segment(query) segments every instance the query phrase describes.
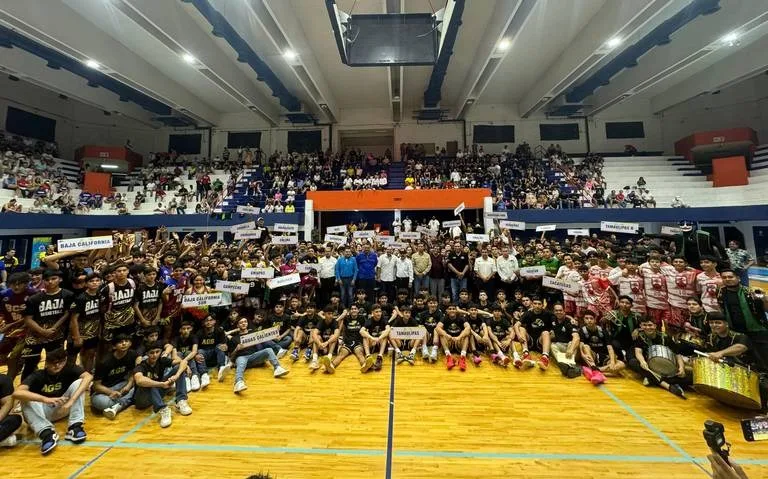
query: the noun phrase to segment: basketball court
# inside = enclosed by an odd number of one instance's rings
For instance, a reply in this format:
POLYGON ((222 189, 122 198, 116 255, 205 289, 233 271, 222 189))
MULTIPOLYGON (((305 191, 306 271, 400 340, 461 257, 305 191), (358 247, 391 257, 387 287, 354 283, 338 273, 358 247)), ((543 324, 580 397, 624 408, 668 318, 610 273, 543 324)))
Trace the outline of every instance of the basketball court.
POLYGON ((61 440, 59 448, 46 458, 40 456, 38 444, 25 429, 21 447, 2 451, 2 464, 15 464, 10 478, 61 477, 101 478, 125 477, 126 473, 172 477, 244 477, 266 471, 275 478, 313 478, 536 477, 567 477, 700 478, 709 476, 708 451, 701 434, 706 418, 724 423, 734 456, 752 478, 768 476, 768 443, 745 443, 738 422, 750 412, 733 409, 691 392, 686 402, 659 389, 647 388, 633 378, 609 379, 605 386, 595 387, 582 378, 564 379, 554 367, 547 371, 504 369, 485 363, 465 372, 445 370, 443 363, 393 366, 388 358, 382 371, 362 375, 349 357, 333 376, 309 372, 302 360, 294 364, 288 377, 276 381, 267 366, 246 371, 249 389, 237 397, 231 393, 231 374, 225 383, 214 382, 207 391, 190 394, 194 414, 185 418, 175 413, 172 427, 161 430, 154 415, 130 408, 112 422, 88 412, 88 442, 77 446, 61 440))

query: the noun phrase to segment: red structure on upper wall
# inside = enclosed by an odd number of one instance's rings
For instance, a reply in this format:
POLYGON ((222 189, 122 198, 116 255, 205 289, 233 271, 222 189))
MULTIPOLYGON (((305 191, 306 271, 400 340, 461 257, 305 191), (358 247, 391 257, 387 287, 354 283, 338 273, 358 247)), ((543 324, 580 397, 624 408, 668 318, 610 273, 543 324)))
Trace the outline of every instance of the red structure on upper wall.
POLYGON ((85 145, 75 150, 75 160, 82 162, 82 160, 92 158, 106 160, 123 160, 129 163, 132 169, 143 166, 143 156, 123 147, 102 146, 92 145, 85 145))
POLYGON ((688 160, 693 162, 694 151, 704 149, 709 150, 728 149, 737 148, 741 146, 745 148, 749 151, 753 150, 758 143, 757 133, 752 129, 747 127, 737 128, 698 132, 694 133, 675 142, 675 154, 683 156, 688 160))

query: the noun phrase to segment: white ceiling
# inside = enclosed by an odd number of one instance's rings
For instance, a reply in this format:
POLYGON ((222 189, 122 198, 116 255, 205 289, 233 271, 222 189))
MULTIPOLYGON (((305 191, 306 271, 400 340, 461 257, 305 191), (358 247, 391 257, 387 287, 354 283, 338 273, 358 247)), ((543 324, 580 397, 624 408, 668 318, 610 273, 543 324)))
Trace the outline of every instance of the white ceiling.
MULTIPOLYGON (((237 61, 237 54, 225 40, 211 35, 211 26, 190 3, 168 0, 62 0, 7 0, 0 5, 0 23, 77 59, 98 58, 110 70, 151 96, 176 109, 184 107, 191 117, 216 126, 226 114, 247 114, 252 104, 254 122, 281 124, 287 112, 248 64, 237 61), (180 59, 179 52, 187 50, 201 60, 196 69, 180 59), (141 16, 158 30, 150 31, 126 10, 141 16), (207 78, 197 68, 204 67, 213 72, 207 78)), ((468 97, 480 104, 519 105, 521 114, 542 98, 567 91, 634 42, 687 5, 691 0, 468 0, 441 92, 440 107, 457 116, 468 97), (612 52, 604 47, 607 40, 618 32, 624 37, 622 46, 612 52), (501 54, 496 45, 507 35, 513 40, 509 49, 501 54), (497 69, 486 68, 492 58, 500 58, 497 69), (521 26, 517 32, 509 32, 510 25, 521 26)), ((374 109, 378 112, 391 112, 390 81, 387 67, 347 67, 341 60, 323 0, 209 0, 295 97, 301 101, 304 110, 324 120, 321 104, 326 105, 337 119, 345 109, 374 109), (296 50, 298 59, 286 61, 282 44, 296 50)), ((673 37, 672 42, 643 56, 640 68, 626 69, 584 102, 598 107, 626 90, 631 90, 660 71, 669 70, 669 76, 635 96, 649 104, 663 105, 663 96, 677 85, 711 74, 714 67, 768 34, 768 2, 720 1, 721 11, 694 21, 673 37), (743 37, 736 45, 711 47, 712 39, 724 34, 716 27, 738 31, 743 37), (714 51, 681 69, 674 62, 707 47, 714 51)), ((0 66, 35 78, 36 82, 96 104, 103 102, 105 109, 114 110, 113 102, 105 100, 105 92, 87 88, 60 71, 40 69, 40 59, 20 50, 0 58, 0 66)), ((432 67, 403 67, 402 116, 409 119, 412 110, 421 108, 432 67)), ((337 0, 338 9, 355 14, 385 12, 387 0, 337 0)), ((768 51, 763 49, 750 56, 749 65, 730 64, 723 80, 736 79, 763 63, 768 69, 768 51)), ((444 7, 447 0, 400 0, 405 12, 430 12, 444 7)), ((137 105, 118 103, 135 116, 137 105)))

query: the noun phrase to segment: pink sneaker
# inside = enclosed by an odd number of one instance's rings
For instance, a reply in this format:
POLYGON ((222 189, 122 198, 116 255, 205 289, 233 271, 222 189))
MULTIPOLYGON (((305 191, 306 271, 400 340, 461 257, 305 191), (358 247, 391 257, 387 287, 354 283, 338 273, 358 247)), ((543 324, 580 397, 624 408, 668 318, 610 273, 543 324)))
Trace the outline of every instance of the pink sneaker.
POLYGON ((605 377, 600 371, 596 370, 594 370, 590 379, 591 383, 596 386, 605 382, 605 377))
POLYGON ((587 366, 582 366, 582 372, 584 376, 587 380, 591 382, 593 374, 593 370, 587 366))
POLYGON ((482 362, 482 357, 481 359, 480 355, 473 355, 473 356, 472 360, 476 367, 477 366, 482 362))
POLYGON ((492 363, 496 363, 498 359, 498 357, 497 353, 492 353, 490 357, 492 361, 492 363))

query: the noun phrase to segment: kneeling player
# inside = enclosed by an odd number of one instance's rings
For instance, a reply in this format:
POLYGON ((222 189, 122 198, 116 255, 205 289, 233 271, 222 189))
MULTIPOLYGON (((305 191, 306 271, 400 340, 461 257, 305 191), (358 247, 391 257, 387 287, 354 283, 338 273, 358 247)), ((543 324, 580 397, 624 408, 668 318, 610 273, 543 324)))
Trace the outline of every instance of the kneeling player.
POLYGON ((482 361, 480 350, 491 350, 491 343, 485 317, 490 317, 493 315, 480 310, 476 304, 472 303, 468 308, 468 313, 466 320, 470 326, 469 346, 473 356, 473 363, 478 366, 482 361))
POLYGON ((438 306, 438 301, 436 297, 432 296, 427 300, 427 310, 421 313, 417 319, 420 325, 424 327, 426 331, 422 346, 422 359, 425 361, 437 362, 439 338, 435 330, 438 324, 443 321, 444 316, 442 311, 438 306), (432 345, 431 353, 427 345, 432 345))
MULTIPOLYGON (((414 364, 416 351, 423 342, 423 338, 419 339, 394 339, 390 333, 389 342, 395 350, 396 361, 399 364, 405 361, 412 365, 414 364), (410 350, 409 354, 403 354, 401 350, 410 350)), ((412 308, 408 305, 404 305, 397 308, 393 313, 392 327, 397 328, 401 328, 405 327, 410 328, 418 327, 420 325, 412 315, 412 308)))
POLYGON ((367 358, 376 354, 375 361, 373 367, 376 371, 381 370, 383 362, 383 355, 386 350, 388 343, 388 336, 390 331, 390 327, 386 320, 383 318, 381 305, 374 305, 371 310, 371 315, 366 321, 361 331, 365 353, 367 358))

